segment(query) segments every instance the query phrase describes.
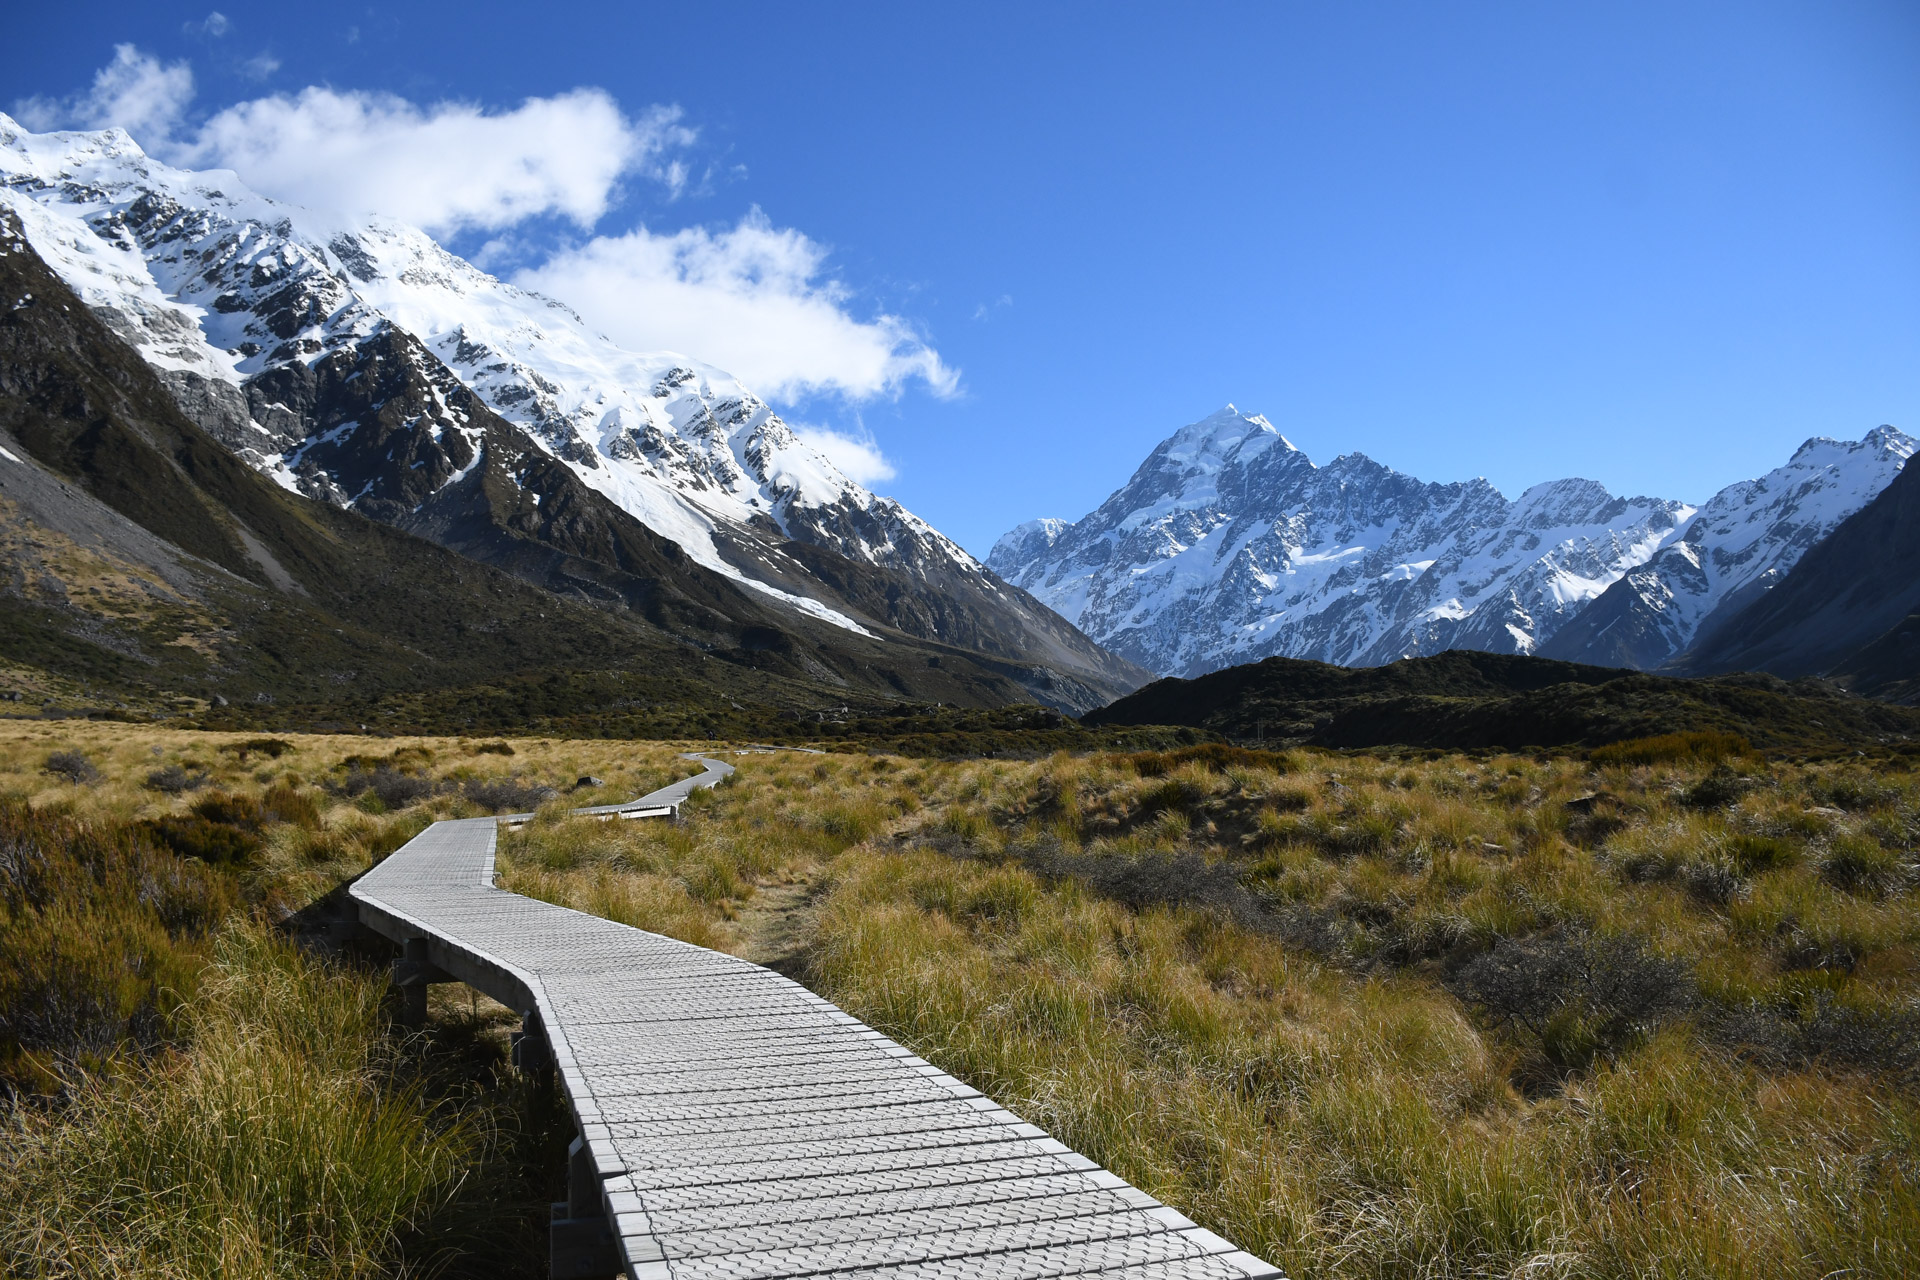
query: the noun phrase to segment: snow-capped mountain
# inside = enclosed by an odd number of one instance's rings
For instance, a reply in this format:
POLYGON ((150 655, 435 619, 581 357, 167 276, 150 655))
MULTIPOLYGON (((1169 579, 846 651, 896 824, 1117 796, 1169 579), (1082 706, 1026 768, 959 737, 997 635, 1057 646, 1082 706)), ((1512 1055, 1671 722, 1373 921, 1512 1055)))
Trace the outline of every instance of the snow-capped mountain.
POLYGON ((1169 436, 1106 503, 1079 522, 1031 521, 1002 538, 988 565, 1050 605, 1114 651, 1165 674, 1195 674, 1274 654, 1365 666, 1456 647, 1528 654, 1629 569, 1643 563, 1677 534, 1693 512, 1685 503, 1645 498, 1618 499, 1590 480, 1564 480, 1535 487, 1511 502, 1486 482, 1427 484, 1354 453, 1318 467, 1262 417, 1243 415, 1232 405, 1169 436))
POLYGON ((1615 497, 1595 482, 1573 479, 1541 484, 1511 502, 1486 482, 1426 484, 1353 453, 1318 467, 1265 421, 1229 407, 1168 437, 1108 502, 1080 521, 1032 520, 1003 536, 987 562, 1115 651, 1165 674, 1190 675, 1274 655, 1367 666, 1451 648, 1527 653, 1619 666, 1662 666, 1785 573, 1802 553, 1887 486, 1916 446, 1911 437, 1884 426, 1857 442, 1811 439, 1782 469, 1726 488, 1698 511, 1676 500, 1615 497))
POLYGON ((1805 553, 1887 488, 1916 450, 1916 440, 1890 426, 1880 426, 1856 442, 1817 438, 1806 441, 1785 465, 1761 477, 1729 485, 1708 501, 1670 544, 1626 574, 1542 648, 1543 655, 1599 664, 1652 669, 1668 665, 1692 647, 1707 643, 1721 626, 1777 584, 1805 553))
POLYGON ((731 375, 676 353, 631 354, 595 332, 564 304, 492 278, 403 223, 323 214, 278 203, 252 192, 230 171, 181 171, 149 158, 122 130, 32 134, 0 114, 0 208, 12 210, 35 249, 86 303, 158 370, 191 418, 287 488, 437 537, 456 488, 475 485, 489 455, 515 484, 536 474, 592 490, 706 569, 802 613, 864 635, 881 626, 1019 661, 1054 665, 1099 687, 1127 688, 1137 677, 900 505, 854 483, 731 375))

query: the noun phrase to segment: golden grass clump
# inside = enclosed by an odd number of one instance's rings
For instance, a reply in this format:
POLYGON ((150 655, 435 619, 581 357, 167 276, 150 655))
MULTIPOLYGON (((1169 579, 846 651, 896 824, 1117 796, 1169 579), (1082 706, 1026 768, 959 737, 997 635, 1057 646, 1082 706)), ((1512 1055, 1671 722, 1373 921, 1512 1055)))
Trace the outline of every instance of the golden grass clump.
POLYGON ((308 960, 257 926, 237 925, 221 933, 199 994, 178 1012, 186 1047, 113 1073, 83 1077, 60 1112, 15 1111, 0 1172, 0 1255, 8 1274, 173 1277, 228 1275, 354 1277, 392 1274, 408 1243, 447 1210, 493 1136, 481 1128, 482 1111, 437 1116, 397 1073, 396 1047, 384 1037, 380 982, 308 960))

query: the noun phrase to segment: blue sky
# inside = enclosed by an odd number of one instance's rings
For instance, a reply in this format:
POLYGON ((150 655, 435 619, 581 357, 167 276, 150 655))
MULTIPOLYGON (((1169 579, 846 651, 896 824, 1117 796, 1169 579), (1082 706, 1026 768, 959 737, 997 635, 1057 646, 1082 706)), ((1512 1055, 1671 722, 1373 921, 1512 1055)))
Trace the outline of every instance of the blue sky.
POLYGON ((13 14, 0 56, 0 102, 45 118, 86 116, 95 77, 128 44, 169 96, 142 118, 180 154, 228 159, 267 193, 317 198, 297 147, 274 151, 245 132, 321 102, 378 140, 464 104, 468 117, 568 128, 553 190, 517 202, 489 189, 456 207, 441 190, 366 178, 354 197, 432 223, 451 247, 606 312, 609 331, 676 347, 759 381, 797 421, 871 442, 865 473, 977 554, 1020 519, 1089 511, 1169 432, 1229 401, 1264 414, 1320 462, 1354 449, 1428 480, 1485 475, 1509 494, 1566 474, 1689 501, 1778 464, 1809 434, 1856 437, 1881 421, 1920 430, 1920 9, 1911 3, 1747 3, 1100 6, 560 6, 232 7, 98 4, 13 14))

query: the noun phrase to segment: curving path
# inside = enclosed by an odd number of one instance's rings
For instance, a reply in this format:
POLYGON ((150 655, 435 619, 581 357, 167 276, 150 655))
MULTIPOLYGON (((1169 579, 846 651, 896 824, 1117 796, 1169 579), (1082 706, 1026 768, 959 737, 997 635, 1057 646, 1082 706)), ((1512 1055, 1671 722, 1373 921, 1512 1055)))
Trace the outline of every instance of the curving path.
MULTIPOLYGON (((465 981, 528 1016, 527 1065, 539 1065, 541 1032, 578 1126, 567 1205, 555 1207, 554 1276, 608 1276, 623 1267, 634 1280, 746 1280, 831 1274, 834 1280, 1007 1280, 1059 1276, 1127 1277, 1131 1280, 1241 1280, 1281 1273, 1131 1186, 784 976, 724 954, 500 890, 492 886, 497 818, 437 822, 350 887, 363 923, 404 947, 397 982, 465 981)), ((669 814, 697 788, 717 785, 733 766, 701 757, 707 771, 629 803, 581 810, 612 815, 669 814)))

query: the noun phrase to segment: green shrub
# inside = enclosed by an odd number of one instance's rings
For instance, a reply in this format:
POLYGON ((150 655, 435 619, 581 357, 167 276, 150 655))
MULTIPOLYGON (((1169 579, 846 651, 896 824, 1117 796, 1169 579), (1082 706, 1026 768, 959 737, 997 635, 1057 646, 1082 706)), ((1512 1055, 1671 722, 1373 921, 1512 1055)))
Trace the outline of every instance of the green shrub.
POLYGON ((242 762, 246 761, 251 755, 260 754, 276 760, 292 748, 292 744, 282 739, 269 737, 262 737, 224 744, 217 748, 222 753, 235 755, 242 762))
POLYGON ((101 780, 102 775, 99 770, 83 753, 76 751, 60 751, 49 754, 43 766, 44 771, 78 785, 91 785, 101 780))
POLYGON ((1581 930, 1564 927, 1531 939, 1504 941, 1461 968, 1451 983, 1464 1000, 1479 1006, 1494 1022, 1530 1034, 1547 1060, 1560 1069, 1583 1069, 1601 1055, 1625 1048, 1665 1021, 1684 1013, 1693 1001, 1693 982, 1684 965, 1655 955, 1639 940, 1626 936, 1598 937, 1581 930))
POLYGON ((1203 743, 1170 751, 1114 754, 1103 757, 1105 762, 1131 768, 1141 777, 1161 777, 1191 763, 1199 763, 1217 772, 1233 766, 1261 767, 1285 774, 1293 768, 1292 758, 1285 753, 1243 748, 1220 743, 1203 743))
POLYGON ((190 771, 176 763, 148 773, 144 785, 146 789, 168 795, 177 795, 206 786, 211 780, 211 775, 204 771, 190 771))
POLYGON ((1143 817, 1165 812, 1184 812, 1206 797, 1205 793, 1193 783, 1185 779, 1168 779, 1144 790, 1140 797, 1140 812, 1143 817))
POLYGON ((1682 803, 1692 808, 1709 810, 1726 808, 1738 802, 1751 788, 1751 784, 1724 765, 1720 765, 1692 785, 1682 790, 1680 796, 1682 803))
POLYGON ((190 858, 215 866, 230 867, 246 862, 260 852, 264 845, 258 833, 213 820, 197 814, 184 815, 168 815, 142 821, 140 826, 160 843, 181 857, 190 858))

